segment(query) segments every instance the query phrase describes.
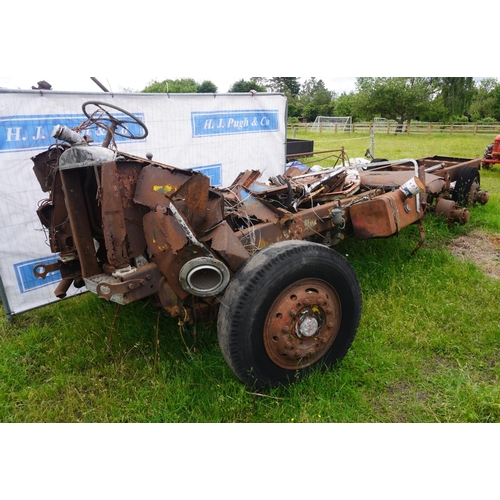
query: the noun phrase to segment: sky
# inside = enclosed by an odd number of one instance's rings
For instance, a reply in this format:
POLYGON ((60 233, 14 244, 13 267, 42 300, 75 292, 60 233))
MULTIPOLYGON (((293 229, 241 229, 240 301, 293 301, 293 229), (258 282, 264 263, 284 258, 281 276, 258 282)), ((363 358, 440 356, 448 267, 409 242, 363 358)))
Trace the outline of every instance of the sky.
POLYGON ((448 4, 422 0, 420 9, 412 9, 410 17, 404 8, 393 8, 396 1, 382 0, 377 3, 342 3, 329 6, 318 0, 309 0, 306 8, 297 9, 280 0, 261 6, 247 2, 237 9, 231 0, 192 3, 172 2, 162 11, 154 0, 141 0, 140 6, 116 0, 108 0, 96 6, 88 3, 26 0, 22 2, 10 2, 0 34, 0 87, 29 89, 40 80, 47 80, 56 91, 101 92, 87 75, 93 75, 111 90, 117 92, 127 89, 140 91, 152 81, 190 77, 197 81, 212 80, 220 93, 225 93, 234 82, 252 75, 282 76, 293 75, 311 75, 323 80, 329 90, 339 93, 353 91, 356 76, 440 75, 451 76, 497 73, 494 49, 479 50, 469 36, 453 36, 449 44, 435 28, 442 19, 443 26, 474 26, 476 22, 484 22, 483 10, 449 9, 448 4), (377 20, 383 13, 386 2, 392 17, 386 28, 378 27, 377 20), (430 9, 423 8, 428 2, 430 9))

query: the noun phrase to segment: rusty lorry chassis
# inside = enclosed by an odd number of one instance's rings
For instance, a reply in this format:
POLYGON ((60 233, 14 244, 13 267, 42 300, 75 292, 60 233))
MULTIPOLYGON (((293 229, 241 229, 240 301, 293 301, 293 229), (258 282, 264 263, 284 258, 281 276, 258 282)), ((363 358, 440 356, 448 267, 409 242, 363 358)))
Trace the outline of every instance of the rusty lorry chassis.
MULTIPOLYGON (((148 297, 167 315, 186 321, 217 314, 219 345, 226 361, 243 383, 255 387, 287 384, 314 367, 331 365, 345 355, 356 333, 361 313, 361 292, 353 267, 332 247, 350 234, 361 240, 394 235, 411 224, 419 224, 421 237, 414 250, 422 244, 424 237, 422 220, 427 210, 442 214, 450 221, 465 223, 469 218, 467 205, 488 202, 488 193, 479 189, 479 161, 438 156, 367 164, 363 168, 341 165, 319 172, 291 169, 262 183, 258 170, 242 172, 228 188, 212 188, 206 175, 155 162, 149 154, 146 159, 89 144, 85 137, 60 125, 54 129, 55 144, 33 158, 35 175, 49 198, 39 205, 38 215, 49 236, 51 251, 60 255, 57 264, 35 267, 35 275, 40 278, 57 269, 63 277, 55 292, 62 299, 70 286, 84 287, 106 300, 125 305, 148 297), (414 195, 405 188, 409 185, 417 188, 414 195)), ((108 104, 93 102, 83 105, 90 122, 108 129, 107 145, 120 126, 128 138, 127 124, 114 118, 113 111, 126 112, 108 104), (88 106, 97 106, 97 113, 89 114, 88 106)), ((137 122, 147 135, 146 126, 134 117, 130 119, 137 122)))

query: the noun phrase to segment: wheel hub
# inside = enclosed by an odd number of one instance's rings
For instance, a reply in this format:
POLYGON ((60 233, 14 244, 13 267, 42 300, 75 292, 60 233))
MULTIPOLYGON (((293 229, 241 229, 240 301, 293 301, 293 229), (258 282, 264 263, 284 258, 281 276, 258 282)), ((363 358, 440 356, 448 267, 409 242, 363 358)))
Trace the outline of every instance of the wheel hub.
POLYGON ((316 318, 308 316, 299 321, 296 325, 298 326, 297 336, 311 337, 316 334, 318 330, 319 324, 316 318))
POLYGON ((283 368, 292 370, 308 366, 316 362, 328 352, 336 337, 340 326, 341 316, 341 304, 336 292, 330 285, 320 279, 304 279, 293 284, 286 289, 276 298, 267 315, 264 328, 264 343, 266 351, 273 362, 283 368))

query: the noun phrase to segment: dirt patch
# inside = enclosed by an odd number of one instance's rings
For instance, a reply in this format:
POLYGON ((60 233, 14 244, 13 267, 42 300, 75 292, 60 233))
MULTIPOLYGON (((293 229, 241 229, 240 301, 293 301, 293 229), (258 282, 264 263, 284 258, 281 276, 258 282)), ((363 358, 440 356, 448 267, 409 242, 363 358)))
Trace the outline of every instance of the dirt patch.
POLYGON ((476 265, 487 275, 496 279, 500 279, 500 235, 491 235, 478 231, 474 231, 469 234, 458 238, 451 243, 450 249, 453 255, 460 259, 472 261, 476 265))

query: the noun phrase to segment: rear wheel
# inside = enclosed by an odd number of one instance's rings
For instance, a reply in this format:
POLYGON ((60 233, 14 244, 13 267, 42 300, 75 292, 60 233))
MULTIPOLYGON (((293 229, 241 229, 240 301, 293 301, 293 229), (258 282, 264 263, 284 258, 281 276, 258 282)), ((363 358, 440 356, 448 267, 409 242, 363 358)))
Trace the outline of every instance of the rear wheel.
POLYGON ((335 251, 319 244, 302 241, 287 241, 272 245, 260 251, 241 268, 226 289, 219 312, 218 321, 218 339, 224 358, 236 375, 246 384, 253 387, 269 387, 292 382, 315 367, 326 367, 341 359, 346 353, 353 340, 360 320, 362 299, 358 280, 353 269, 345 258, 335 251))
POLYGON ((480 189, 480 174, 478 169, 473 167, 464 167, 460 173, 455 185, 455 188, 452 195, 452 199, 461 207, 466 207, 474 204, 475 195, 480 189))

